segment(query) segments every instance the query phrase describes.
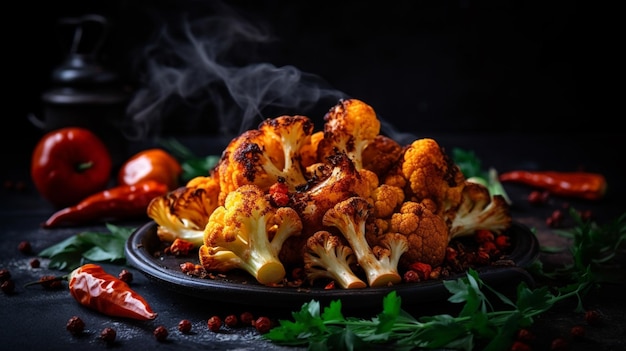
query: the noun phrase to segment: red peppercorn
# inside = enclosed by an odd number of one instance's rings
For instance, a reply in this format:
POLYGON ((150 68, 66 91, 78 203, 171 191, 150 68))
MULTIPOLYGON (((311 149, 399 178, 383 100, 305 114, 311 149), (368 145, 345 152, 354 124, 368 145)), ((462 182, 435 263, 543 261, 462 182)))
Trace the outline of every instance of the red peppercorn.
POLYGON ((529 194, 527 199, 530 204, 533 205, 541 205, 547 202, 547 201, 549 197, 549 192, 545 191, 534 190, 529 194))
POLYGON ((9 270, 5 269, 1 269, 0 272, 0 282, 3 282, 10 279, 11 278, 11 274, 9 270))
POLYGON ((535 338, 535 336, 530 330, 523 328, 519 330, 518 331, 516 337, 517 340, 524 342, 529 342, 534 340, 535 338))
POLYGON ((584 317, 586 322, 590 325, 596 325, 600 323, 601 319, 600 313, 596 310, 589 310, 585 312, 585 316, 584 317))
POLYGON ((232 314, 225 317, 224 322, 225 325, 232 328, 237 327, 239 322, 237 316, 233 314, 232 314))
POLYGON ((259 333, 264 334, 268 332, 271 328, 271 321, 268 317, 262 316, 255 320, 254 325, 256 329, 259 333))
POLYGON ((585 329, 583 326, 577 325, 578 326, 573 326, 570 331, 570 334, 573 338, 578 339, 583 338, 585 335, 585 329))
POLYGON ((568 349, 569 345, 566 339, 565 339, 561 337, 556 337, 551 343, 550 350, 557 351, 563 351, 568 349))
POLYGON ((242 312, 240 316, 240 321, 243 325, 250 326, 254 320, 254 317, 252 313, 248 312, 242 312))
POLYGON ((77 316, 72 316, 68 321, 66 325, 66 329, 73 335, 78 335, 82 333, 84 331, 85 325, 84 321, 77 316))
POLYGON ((220 317, 218 316, 213 316, 209 318, 207 323, 208 329, 214 332, 215 332, 219 331, 222 325, 222 321, 220 317))
POLYGON ((162 325, 157 327, 156 327, 153 332, 154 337, 159 341, 164 341, 167 339, 168 335, 169 334, 167 329, 163 326, 162 325))
POLYGON ((178 330, 183 333, 186 334, 190 332, 192 327, 192 323, 188 320, 186 319, 182 319, 178 324, 178 330))
POLYGON ((40 267, 40 263, 39 259, 35 258, 32 258, 34 259, 30 260, 29 264, 31 268, 38 268, 40 267))
POLYGON ((110 327, 106 327, 101 331, 100 335, 100 339, 108 343, 112 343, 115 341, 116 337, 116 331, 110 327))
POLYGON ((118 278, 123 281, 127 283, 131 283, 133 279, 133 274, 127 270, 126 269, 122 269, 120 273, 118 274, 118 278))
POLYGON ((9 294, 13 293, 15 290, 15 285, 13 281, 14 280, 9 279, 4 281, 1 283, 0 288, 4 293, 9 294))
POLYGON ((409 270, 404 273, 403 278, 404 283, 415 283, 420 281, 420 279, 419 275, 416 271, 412 270, 409 270))
POLYGON ((449 246, 447 247, 446 248, 446 255, 445 257, 446 261, 451 262, 455 261, 457 258, 458 254, 457 250, 449 246))
POLYGON ((479 243, 483 243, 494 240, 494 235, 491 231, 487 230, 484 230, 480 229, 482 230, 477 230, 474 236, 475 240, 479 243))
POLYGON ((498 249, 502 250, 507 248, 510 247, 511 243, 510 242, 510 237, 507 235, 500 235, 495 238, 495 244, 498 249))
POLYGON ((32 249, 31 245, 29 241, 23 241, 18 244, 18 250, 23 253, 25 254, 29 254, 32 253, 32 249))
POLYGON ((531 347, 527 344, 521 341, 514 341, 509 350, 512 351, 531 351, 531 347))

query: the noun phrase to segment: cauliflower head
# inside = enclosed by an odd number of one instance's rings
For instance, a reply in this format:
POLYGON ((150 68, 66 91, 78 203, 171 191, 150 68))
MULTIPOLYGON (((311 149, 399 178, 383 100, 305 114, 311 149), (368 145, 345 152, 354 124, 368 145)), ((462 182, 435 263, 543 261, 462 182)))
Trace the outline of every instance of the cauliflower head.
POLYGON ((306 277, 311 283, 319 279, 327 278, 337 283, 344 289, 362 288, 367 287, 367 284, 354 273, 351 266, 356 263, 356 259, 350 246, 344 244, 339 237, 334 235, 327 231, 318 231, 307 239, 304 255, 304 268, 306 277))
POLYGON ((448 210, 457 206, 461 199, 461 193, 465 180, 463 175, 459 168, 434 139, 428 138, 416 139, 406 148, 399 161, 384 178, 383 183, 400 187, 406 195, 406 199, 411 201, 420 202, 425 199, 431 199, 436 205, 435 213, 441 215, 448 210))
POLYGON ((371 247, 367 241, 365 232, 366 222, 371 210, 371 206, 366 199, 359 197, 352 197, 338 203, 326 212, 323 218, 323 225, 337 228, 353 250, 359 265, 365 273, 369 287, 376 287, 392 285, 400 283, 402 278, 398 272, 398 265, 400 257, 408 250, 408 241, 405 236, 395 233, 387 233, 379 240, 378 245, 371 247))
POLYGON ((147 215, 157 223, 157 235, 162 242, 174 242, 177 238, 193 243, 195 247, 203 244, 204 229, 212 212, 218 207, 218 200, 220 189, 218 181, 210 176, 200 176, 190 180, 184 187, 177 188, 162 196, 153 198, 147 208, 147 215))
POLYGON ((449 234, 448 227, 443 217, 435 214, 429 208, 428 204, 410 201, 403 203, 399 211, 395 213, 393 213, 389 221, 389 232, 399 233, 405 236, 408 240, 408 251, 402 256, 399 264, 401 268, 406 268, 414 262, 420 262, 428 264, 432 266, 438 266, 444 261, 445 257, 446 249, 449 243, 449 234))
POLYGON ((335 106, 330 109, 324 117, 324 138, 318 142, 318 159, 323 159, 335 153, 340 152, 345 152, 354 163, 357 169, 363 169, 363 153, 368 144, 372 143, 380 131, 381 124, 373 108, 364 102, 357 99, 342 99, 335 106))
POLYGON ((224 205, 216 208, 211 215, 204 231, 203 245, 199 248, 199 257, 201 265, 208 271, 224 272, 236 268, 244 270, 254 276, 259 283, 266 285, 276 284, 284 279, 286 272, 283 264, 279 258, 279 254, 285 241, 290 237, 301 234, 302 228, 302 223, 297 213, 289 207, 273 207, 268 195, 257 185, 249 184, 240 187, 234 191, 230 192, 226 198, 224 205))
POLYGON ((508 203, 503 195, 491 195, 488 188, 478 183, 470 182, 466 182, 461 194, 462 198, 460 203, 454 210, 447 213, 447 217, 449 224, 449 234, 451 238, 474 234, 478 230, 482 229, 489 230, 495 233, 500 233, 510 227, 512 220, 509 209, 508 203))

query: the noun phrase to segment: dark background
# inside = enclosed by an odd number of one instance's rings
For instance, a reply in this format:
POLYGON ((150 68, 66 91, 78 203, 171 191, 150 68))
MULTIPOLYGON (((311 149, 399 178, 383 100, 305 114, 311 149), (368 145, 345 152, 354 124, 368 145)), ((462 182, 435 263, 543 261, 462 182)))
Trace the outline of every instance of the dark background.
POLYGON ((35 138, 42 133, 27 120, 28 113, 42 114, 41 94, 51 87, 50 73, 68 55, 70 35, 59 28, 58 19, 98 13, 109 19, 110 29, 98 58, 105 68, 117 74, 124 87, 132 92, 149 91, 153 100, 145 99, 126 115, 129 120, 145 114, 146 135, 181 134, 215 135, 237 133, 239 128, 256 124, 263 118, 286 114, 304 114, 318 121, 339 96, 358 98, 371 105, 382 119, 402 131, 420 135, 432 133, 525 132, 555 133, 601 131, 608 128, 602 121, 610 116, 591 116, 576 90, 583 72, 578 65, 585 40, 575 16, 576 8, 572 2, 542 2, 540 6, 524 2, 502 1, 489 4, 471 1, 328 2, 322 1, 228 1, 221 5, 213 1, 48 1, 34 5, 24 2, 10 15, 20 19, 21 28, 7 32, 9 67, 11 116, 25 136, 35 138), (230 72, 227 86, 210 73, 209 65, 188 68, 198 52, 222 48, 210 62, 230 72), (286 71, 300 73, 313 83, 306 88, 293 88, 281 81, 286 71), (261 34, 271 40, 257 41, 225 36, 231 30, 251 27, 254 34, 261 34), (147 69, 155 61, 172 74, 162 76, 160 89, 155 88, 155 72, 147 69), (182 23, 189 23, 195 30, 192 40, 182 34, 182 23), (156 39, 165 27, 172 34, 168 45, 156 39), (226 25, 208 27, 207 21, 237 18, 226 25), (279 80, 271 86, 273 96, 260 94, 275 76, 279 80), (238 67, 253 68, 241 74, 231 73, 238 67), (253 120, 246 125, 242 120, 249 110, 253 120), (233 86, 239 95, 246 91, 252 95, 231 97, 233 86), (195 53, 188 51, 193 43, 197 45, 195 53), (154 46, 148 55, 145 49, 154 46))

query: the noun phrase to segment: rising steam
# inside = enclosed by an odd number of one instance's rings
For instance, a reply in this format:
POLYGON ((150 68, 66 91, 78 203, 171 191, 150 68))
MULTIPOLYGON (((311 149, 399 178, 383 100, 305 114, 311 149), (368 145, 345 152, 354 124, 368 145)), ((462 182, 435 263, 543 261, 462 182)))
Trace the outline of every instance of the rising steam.
POLYGON ((155 36, 155 40, 144 48, 140 59, 142 68, 141 83, 127 109, 127 114, 132 120, 134 138, 144 138, 151 135, 160 135, 164 118, 175 118, 176 104, 193 105, 196 116, 185 116, 187 120, 197 121, 210 118, 219 125, 219 134, 232 135, 257 126, 261 120, 281 114, 304 114, 313 107, 323 105, 327 110, 341 98, 347 98, 346 94, 331 88, 320 78, 312 74, 304 73, 292 66, 277 67, 269 63, 247 62, 256 56, 258 46, 270 43, 273 37, 259 26, 255 26, 230 11, 194 20, 185 19, 176 22, 179 27, 164 25, 155 36), (277 115, 263 115, 273 110, 277 115))

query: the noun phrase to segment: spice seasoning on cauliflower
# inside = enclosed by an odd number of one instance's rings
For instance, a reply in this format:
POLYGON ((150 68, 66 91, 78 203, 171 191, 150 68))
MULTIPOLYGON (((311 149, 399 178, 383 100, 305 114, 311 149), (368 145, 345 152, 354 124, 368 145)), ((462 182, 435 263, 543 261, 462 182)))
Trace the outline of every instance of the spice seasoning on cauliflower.
POLYGON ((269 197, 260 187, 252 184, 242 186, 227 195, 224 205, 217 208, 211 215, 204 231, 204 243, 199 250, 199 257, 201 265, 208 271, 224 272, 237 268, 244 270, 254 276, 259 283, 266 285, 276 284, 284 279, 286 272, 283 264, 278 257, 284 243, 289 237, 300 234, 302 229, 302 223, 297 213, 289 207, 273 207, 269 197))
POLYGON ((370 247, 365 235, 366 222, 371 210, 371 205, 362 197, 352 197, 338 203, 332 208, 327 211, 323 218, 323 225, 337 228, 348 242, 355 254, 359 265, 365 273, 369 287, 375 287, 386 286, 400 283, 402 279, 398 271, 398 263, 401 255, 408 250, 408 241, 406 237, 397 233, 389 233, 384 235, 375 247, 370 247))

